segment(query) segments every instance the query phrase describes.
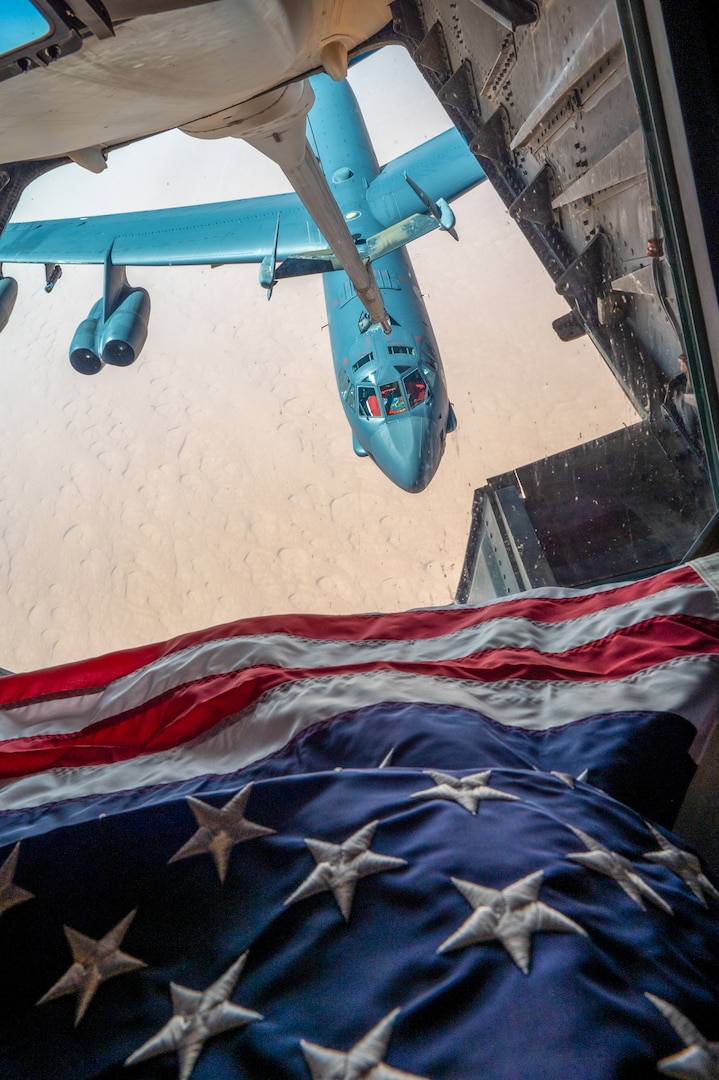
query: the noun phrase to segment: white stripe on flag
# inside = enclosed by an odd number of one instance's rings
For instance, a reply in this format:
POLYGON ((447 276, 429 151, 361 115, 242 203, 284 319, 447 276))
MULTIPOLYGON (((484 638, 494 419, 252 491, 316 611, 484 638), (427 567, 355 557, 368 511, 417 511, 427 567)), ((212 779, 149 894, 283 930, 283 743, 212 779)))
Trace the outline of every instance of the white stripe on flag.
POLYGON ((641 599, 564 622, 544 623, 521 618, 498 618, 461 631, 426 639, 402 640, 317 640, 282 634, 253 635, 220 638, 162 657, 151 664, 115 681, 99 692, 41 700, 0 711, 0 739, 79 732, 87 726, 142 707, 148 701, 198 679, 264 665, 290 670, 362 665, 376 662, 427 663, 455 660, 491 649, 532 649, 549 656, 611 637, 612 633, 652 618, 687 613, 695 617, 719 619, 719 603, 715 594, 703 584, 676 586, 641 599))
POLYGON ((382 703, 425 703, 461 707, 476 711, 504 725, 532 730, 550 730, 594 714, 642 710, 676 712, 699 728, 692 752, 697 760, 709 734, 707 719, 719 715, 719 656, 691 656, 681 657, 620 680, 586 682, 509 680, 491 684, 385 671, 300 680, 272 689, 243 711, 228 718, 203 737, 169 751, 144 755, 110 765, 58 769, 8 782, 0 791, 0 810, 40 806, 52 802, 186 780, 201 776, 234 772, 278 750, 307 727, 336 715, 382 703))

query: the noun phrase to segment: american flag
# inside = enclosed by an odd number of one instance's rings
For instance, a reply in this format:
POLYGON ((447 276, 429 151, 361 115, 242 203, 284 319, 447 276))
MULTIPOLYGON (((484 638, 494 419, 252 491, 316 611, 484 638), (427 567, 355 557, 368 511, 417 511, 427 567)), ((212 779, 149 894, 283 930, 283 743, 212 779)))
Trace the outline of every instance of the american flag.
POLYGON ((251 619, 59 668, 0 679, 0 824, 3 831, 0 855, 0 1078, 132 1078, 339 1080, 585 1079, 719 1076, 719 894, 686 844, 668 831, 713 724, 719 702, 719 561, 711 558, 638 582, 583 592, 541 590, 482 606, 342 617, 292 616, 251 619))

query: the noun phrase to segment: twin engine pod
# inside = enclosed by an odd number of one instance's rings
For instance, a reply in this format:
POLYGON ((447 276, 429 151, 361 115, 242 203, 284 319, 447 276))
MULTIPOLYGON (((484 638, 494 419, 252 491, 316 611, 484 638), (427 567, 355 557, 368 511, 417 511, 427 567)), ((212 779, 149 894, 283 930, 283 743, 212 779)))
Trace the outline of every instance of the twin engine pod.
POLYGON ((17 281, 13 278, 0 276, 0 331, 4 329, 8 322, 16 301, 18 290, 17 281))
POLYGON ((72 340, 70 348, 70 361, 73 368, 80 373, 88 375, 96 374, 107 364, 118 366, 129 366, 137 359, 146 341, 150 308, 150 296, 144 288, 132 288, 127 291, 121 301, 107 318, 103 319, 105 302, 102 298, 94 304, 87 318, 81 322, 72 340))

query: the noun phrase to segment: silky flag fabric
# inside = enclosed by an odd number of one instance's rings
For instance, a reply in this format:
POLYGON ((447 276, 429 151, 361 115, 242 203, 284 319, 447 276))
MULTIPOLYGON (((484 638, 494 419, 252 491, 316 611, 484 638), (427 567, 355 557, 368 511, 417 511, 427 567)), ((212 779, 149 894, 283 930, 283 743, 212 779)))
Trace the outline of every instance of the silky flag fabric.
POLYGON ((543 590, 487 605, 375 616, 256 618, 66 667, 0 679, 0 971, 0 1078, 36 1080, 47 1077, 227 1080, 234 1078, 452 1080, 583 1077, 717 1076, 719 1055, 719 894, 686 844, 668 831, 719 709, 719 560, 707 559, 644 581, 586 592, 543 590))

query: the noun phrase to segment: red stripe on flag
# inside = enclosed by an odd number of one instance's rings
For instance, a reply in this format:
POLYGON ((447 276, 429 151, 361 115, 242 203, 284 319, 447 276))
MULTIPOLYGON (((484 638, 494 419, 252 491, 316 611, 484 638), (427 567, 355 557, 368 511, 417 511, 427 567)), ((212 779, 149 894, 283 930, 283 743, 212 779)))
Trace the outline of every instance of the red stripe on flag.
POLYGON ((619 680, 670 660, 699 655, 719 655, 719 625, 711 620, 681 615, 651 619, 617 631, 603 639, 560 653, 545 654, 531 649, 490 649, 456 661, 434 663, 376 662, 327 668, 280 669, 263 664, 236 672, 205 677, 174 689, 126 713, 93 724, 76 733, 10 739, 0 745, 0 778, 6 779, 33 774, 53 768, 112 764, 142 754, 166 751, 205 734, 222 721, 246 708, 275 687, 305 680, 379 671, 397 672, 487 684, 508 680, 576 682, 619 680))
POLYGON ((704 585, 703 579, 687 564, 646 579, 599 592, 580 592, 568 597, 544 598, 522 593, 517 598, 478 608, 429 609, 380 615, 375 614, 339 616, 305 615, 260 616, 209 628, 162 642, 116 652, 70 664, 0 679, 0 705, 6 708, 50 697, 74 696, 83 692, 96 692, 116 680, 171 654, 220 639, 254 635, 285 634, 315 640, 362 641, 427 639, 451 634, 500 618, 522 618, 549 624, 565 622, 645 598, 675 587, 704 585))

